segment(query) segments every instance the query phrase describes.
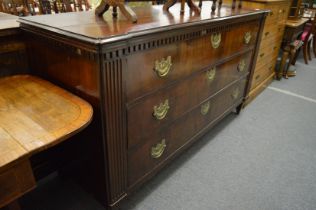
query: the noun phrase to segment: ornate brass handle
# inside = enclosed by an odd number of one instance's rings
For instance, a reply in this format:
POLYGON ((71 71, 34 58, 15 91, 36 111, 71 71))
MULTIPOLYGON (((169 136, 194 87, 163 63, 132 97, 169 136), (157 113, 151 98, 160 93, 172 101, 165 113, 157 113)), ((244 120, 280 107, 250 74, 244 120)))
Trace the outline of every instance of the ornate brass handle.
POLYGON ((266 36, 268 36, 270 32, 266 32, 265 35, 266 36))
POLYGON ((210 107, 210 102, 209 101, 201 105, 201 113, 202 115, 206 115, 209 111, 210 107))
POLYGON ((160 158, 163 153, 166 147, 166 144, 165 139, 162 139, 160 143, 158 143, 154 146, 151 149, 151 157, 155 159, 160 158))
POLYGON ((252 36, 251 37, 251 32, 246 32, 244 36, 244 40, 245 44, 249 44, 250 41, 252 36))
POLYGON ((273 16, 274 14, 272 10, 270 13, 270 16, 273 16))
POLYGON ((233 90, 232 95, 231 95, 234 100, 238 98, 240 94, 240 92, 239 88, 237 88, 233 90))
POLYGON ((210 82, 214 80, 216 73, 216 67, 214 67, 212 68, 206 72, 206 76, 208 80, 209 82, 210 80, 210 82))
POLYGON ((279 12, 280 13, 284 13, 286 11, 284 9, 280 9, 279 12))
POLYGON ((211 43, 213 48, 216 49, 220 46, 221 40, 221 33, 219 32, 217 33, 213 33, 211 36, 211 43))
POLYGON ((163 57, 160 61, 158 60, 155 61, 155 67, 154 69, 157 74, 160 77, 164 77, 168 75, 166 74, 168 74, 170 70, 172 65, 171 56, 168 56, 165 60, 163 57))
POLYGON ((261 56, 259 57, 263 57, 265 54, 265 53, 263 53, 259 55, 261 56))
POLYGON ((157 120, 161 120, 164 119, 170 107, 169 106, 169 102, 167 98, 164 103, 161 103, 157 106, 156 104, 153 108, 154 112, 153 111, 153 115, 157 120))
POLYGON ((245 60, 243 58, 239 63, 237 67, 237 68, 239 72, 243 72, 245 70, 246 64, 245 60))

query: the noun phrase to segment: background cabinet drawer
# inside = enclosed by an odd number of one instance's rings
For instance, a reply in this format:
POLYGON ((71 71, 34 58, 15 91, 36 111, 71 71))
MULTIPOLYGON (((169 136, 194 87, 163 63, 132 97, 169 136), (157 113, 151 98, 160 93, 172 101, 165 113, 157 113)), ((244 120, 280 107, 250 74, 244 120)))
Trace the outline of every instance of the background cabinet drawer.
POLYGON ((272 57, 269 62, 265 63, 267 64, 260 67, 261 68, 256 69, 254 73, 252 82, 251 86, 251 90, 252 89, 256 87, 270 75, 273 73, 274 73, 274 68, 276 57, 272 57))
POLYGON ((219 91, 231 83, 248 74, 252 51, 251 51, 246 54, 240 55, 225 63, 205 69, 193 77, 178 83, 173 86, 163 89, 143 99, 131 106, 128 106, 127 118, 128 128, 128 145, 131 147, 137 144, 148 136, 152 132, 162 125, 170 122, 178 118, 210 96, 219 91), (162 119, 156 117, 159 113, 159 116, 164 115, 162 119), (240 66, 243 66, 243 71, 240 70, 240 66), (154 110, 156 105, 156 115, 154 110))
POLYGON ((272 24, 276 22, 277 22, 279 15, 279 5, 277 4, 267 4, 265 8, 265 9, 269 9, 270 11, 270 12, 267 17, 266 20, 266 25, 268 24, 272 24))
POLYGON ((174 153, 193 139, 197 135, 198 135, 210 126, 213 122, 219 118, 232 108, 238 103, 240 103, 243 97, 246 80, 243 79, 230 86, 216 96, 205 101, 186 115, 180 118, 173 123, 160 128, 156 132, 152 133, 145 143, 135 149, 129 150, 128 159, 128 181, 129 185, 134 184, 146 174, 153 170, 167 159, 174 153))
POLYGON ((177 80, 182 79, 218 61, 229 57, 239 52, 243 52, 252 49, 256 41, 258 26, 258 22, 249 22, 239 27, 234 27, 227 31, 221 32, 220 39, 220 43, 218 47, 214 48, 211 41, 213 32, 199 38, 185 41, 134 54, 130 56, 127 61, 128 70, 126 72, 126 80, 127 101, 130 102, 137 98, 142 96, 147 93, 158 89, 177 80), (159 75, 155 69, 156 64, 163 66, 168 66, 167 61, 169 57, 170 64, 170 70, 161 72, 168 72, 163 76, 159 75), (246 34, 250 35, 250 39, 248 44, 245 43, 245 38, 246 34))

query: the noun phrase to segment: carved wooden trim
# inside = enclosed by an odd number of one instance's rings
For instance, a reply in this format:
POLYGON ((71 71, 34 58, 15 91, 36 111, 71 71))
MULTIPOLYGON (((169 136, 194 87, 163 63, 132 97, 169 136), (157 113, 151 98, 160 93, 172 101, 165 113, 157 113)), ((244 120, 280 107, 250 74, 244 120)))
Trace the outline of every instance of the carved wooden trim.
POLYGON ((107 184, 108 192, 108 202, 113 205, 126 195, 127 181, 127 155, 126 125, 125 118, 126 120, 125 100, 123 88, 124 88, 122 70, 123 72, 123 61, 120 59, 109 61, 102 61, 101 82, 101 98, 103 106, 102 105, 103 127, 104 138, 106 138, 105 144, 106 158, 108 161, 107 174, 108 172, 108 180, 107 184))
POLYGON ((208 25, 203 28, 199 27, 194 29, 190 28, 190 30, 184 31, 182 28, 181 33, 177 32, 173 33, 171 32, 158 35, 157 34, 153 37, 148 37, 145 41, 143 37, 129 40, 130 46, 129 44, 117 46, 113 45, 113 46, 106 45, 103 48, 103 60, 109 60, 116 59, 123 56, 127 56, 130 54, 147 50, 184 41, 197 38, 211 34, 219 31, 224 32, 230 31, 243 25, 247 25, 256 24, 259 26, 260 22, 259 23, 258 18, 254 18, 254 20, 250 20, 246 22, 233 23, 216 25, 217 26, 208 25))

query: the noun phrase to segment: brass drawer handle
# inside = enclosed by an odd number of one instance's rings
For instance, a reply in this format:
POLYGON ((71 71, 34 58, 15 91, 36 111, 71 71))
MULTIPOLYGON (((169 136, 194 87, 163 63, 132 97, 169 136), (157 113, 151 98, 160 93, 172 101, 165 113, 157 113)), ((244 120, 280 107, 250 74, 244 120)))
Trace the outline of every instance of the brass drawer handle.
POLYGON ((206 76, 208 81, 211 82, 213 81, 216 75, 216 67, 214 67, 212 68, 206 72, 206 76))
POLYGON ((244 40, 245 44, 249 44, 252 37, 251 34, 251 32, 246 32, 244 36, 244 40))
POLYGON ((168 56, 165 60, 163 57, 160 61, 158 60, 155 61, 155 67, 154 69, 155 71, 159 77, 163 77, 167 76, 170 70, 172 65, 171 56, 168 56))
POLYGON ((268 36, 269 34, 269 32, 267 32, 266 31, 265 36, 268 36))
POLYGON ((213 33, 211 36, 211 43, 213 48, 216 49, 220 46, 221 40, 221 33, 219 32, 217 33, 213 33))
POLYGON ((164 119, 167 114, 168 111, 170 107, 169 106, 169 102, 167 98, 164 103, 161 103, 157 106, 156 104, 153 108, 154 112, 153 111, 153 115, 157 120, 161 120, 164 119))
POLYGON ((273 16, 274 14, 272 10, 270 13, 270 16, 273 16))
POLYGON ((273 49, 273 51, 277 49, 277 46, 274 46, 273 49))
POLYGON ((238 98, 240 94, 240 92, 239 88, 237 88, 233 90, 232 95, 231 95, 234 100, 238 98))
POLYGON ((239 72, 243 72, 245 70, 246 64, 245 60, 243 58, 239 63, 237 67, 237 69, 239 72))
POLYGON ((280 9, 279 12, 280 14, 285 12, 285 10, 284 9, 280 9))
POLYGON ((162 139, 160 143, 158 143, 154 146, 152 146, 151 151, 151 157, 155 159, 159 158, 160 157, 161 157, 164 152, 166 147, 166 143, 165 139, 162 139))
POLYGON ((265 53, 263 53, 259 55, 261 56, 259 57, 263 57, 265 54, 265 53))
POLYGON ((206 115, 209 111, 210 107, 210 101, 207 102, 201 105, 201 113, 202 115, 206 115))

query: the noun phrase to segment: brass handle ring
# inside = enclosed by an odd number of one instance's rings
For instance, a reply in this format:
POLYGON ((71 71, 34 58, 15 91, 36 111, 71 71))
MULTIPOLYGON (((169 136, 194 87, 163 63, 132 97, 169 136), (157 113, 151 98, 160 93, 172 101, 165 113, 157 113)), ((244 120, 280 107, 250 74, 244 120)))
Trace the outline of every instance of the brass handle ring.
POLYGON ((217 33, 213 33, 211 36, 211 43, 213 48, 216 49, 220 46, 221 40, 221 33, 219 32, 217 33))
POLYGON ((242 59, 239 63, 237 67, 237 68, 239 72, 243 72, 244 71, 246 67, 246 63, 244 59, 242 59))
POLYGON ((151 149, 151 157, 155 159, 159 158, 160 157, 161 157, 164 152, 166 147, 166 143, 165 139, 162 139, 160 143, 158 143, 154 146, 151 149))
POLYGON ((210 107, 210 101, 207 102, 201 105, 201 113, 202 115, 206 115, 209 111, 210 107))
POLYGON ((214 67, 212 68, 206 72, 206 76, 208 81, 211 82, 213 81, 216 75, 216 67, 214 67))
POLYGON ((167 76, 170 70, 172 65, 171 56, 168 56, 165 60, 163 57, 160 61, 158 60, 155 61, 155 67, 154 69, 155 71, 159 77, 163 77, 167 76))
POLYGON ((153 108, 154 112, 153 111, 153 115, 157 120, 161 120, 164 119, 167 114, 170 107, 169 106, 169 102, 167 98, 164 103, 161 103, 157 106, 156 104, 153 108))
POLYGON ((240 92, 239 88, 237 88, 233 90, 232 95, 231 95, 234 100, 238 98, 240 94, 240 92))
POLYGON ((244 40, 245 44, 249 44, 252 36, 251 37, 251 32, 246 32, 244 36, 244 40))

